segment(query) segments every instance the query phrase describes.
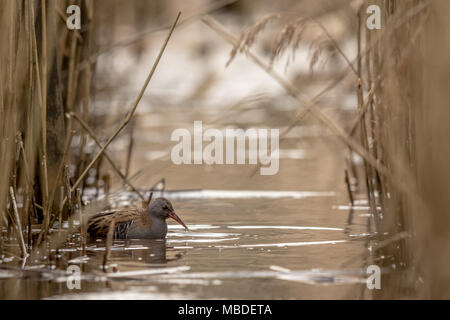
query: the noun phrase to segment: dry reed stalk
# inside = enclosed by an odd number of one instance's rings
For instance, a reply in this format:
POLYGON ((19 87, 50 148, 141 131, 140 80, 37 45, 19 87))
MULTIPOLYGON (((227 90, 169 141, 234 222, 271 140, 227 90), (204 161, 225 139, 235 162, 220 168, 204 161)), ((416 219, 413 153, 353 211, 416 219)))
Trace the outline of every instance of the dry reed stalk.
POLYGON ((103 186, 105 196, 108 198, 111 190, 111 178, 109 174, 106 174, 102 176, 102 179, 104 183, 104 188, 103 186))
POLYGON ((348 172, 349 171, 345 170, 345 182, 347 187, 347 191, 349 196, 349 200, 352 207, 354 204, 354 200, 351 185, 349 177, 348 172))
POLYGON ((35 19, 34 6, 30 5, 31 12, 30 17, 30 25, 32 33, 32 41, 31 46, 33 51, 34 57, 34 62, 36 77, 37 87, 37 91, 39 99, 38 100, 40 104, 40 108, 42 109, 44 104, 43 99, 43 94, 41 82, 41 74, 39 61, 36 35, 35 22, 34 17, 35 19))
MULTIPOLYGON (((0 145, 0 158, 2 166, 1 166, 0 171, 3 177, 9 177, 10 172, 11 160, 7 156, 9 149, 10 129, 11 123, 6 121, 10 114, 9 101, 9 86, 13 84, 10 81, 10 74, 8 65, 11 66, 11 54, 7 44, 0 49, 2 53, 0 65, 0 145)), ((7 200, 9 197, 9 182, 7 179, 7 183, 0 184, 0 226, 1 235, 3 235, 3 226, 8 226, 6 208, 7 200)), ((4 11, 0 13, 2 16, 2 21, 9 21, 9 6, 14 5, 12 2, 5 4, 4 11)), ((0 236, 0 254, 4 254, 3 241, 3 236, 0 236)), ((11 24, 9 28, 5 28, 2 32, 9 32, 8 37, 9 39, 11 36, 11 24)), ((11 38, 6 41, 11 47, 11 38)))
MULTIPOLYGON (((56 232, 49 235, 49 240, 36 246, 33 249, 32 254, 36 254, 38 252, 43 253, 47 252, 47 254, 61 247, 65 242, 68 235, 73 233, 77 231, 74 226, 74 220, 77 219, 77 214, 72 214, 67 218, 68 226, 69 226, 67 230, 62 229, 62 233, 56 232)), ((106 199, 92 202, 88 205, 83 207, 83 220, 86 221, 93 215, 104 209, 108 205, 106 199)), ((69 207, 72 211, 75 206, 73 205, 69 207)), ((77 202, 76 198, 72 197, 75 202, 77 202)))
POLYGON ((149 196, 146 202, 143 207, 146 208, 148 208, 149 207, 152 200, 153 194, 152 190, 151 192, 150 190, 149 196))
MULTIPOLYGON (((60 162, 60 164, 57 170, 57 175, 56 177, 54 186, 51 193, 50 199, 50 203, 53 203, 58 185, 58 183, 62 177, 64 173, 64 168, 67 164, 67 160, 70 152, 70 146, 72 142, 75 131, 71 130, 72 126, 72 122, 70 118, 69 117, 67 128, 68 135, 67 133, 66 138, 65 146, 64 150, 63 157, 60 162)), ((53 224, 57 217, 56 213, 52 219, 49 225, 49 226, 53 225, 53 224)), ((48 227, 45 231, 45 233, 48 232, 48 227)), ((62 202, 63 198, 62 200, 59 200, 62 202)))
MULTIPOLYGON (((406 171, 393 158, 393 164, 396 170, 390 170, 370 153, 365 150, 360 144, 356 142, 336 123, 319 109, 315 103, 299 94, 294 86, 279 75, 249 50, 245 53, 253 62, 259 66, 285 89, 287 93, 297 100, 303 109, 300 113, 310 112, 327 127, 351 149, 358 154, 382 176, 388 177, 394 182, 393 187, 408 195, 409 198, 414 198, 417 206, 425 210, 428 206, 421 197, 417 197, 416 187, 417 187, 409 173, 406 171)), ((233 46, 237 45, 238 41, 232 34, 228 33, 220 23, 212 17, 204 17, 202 21, 233 46)), ((281 138, 283 133, 279 133, 281 138)))
POLYGON ((365 101, 365 102, 362 108, 359 108, 358 113, 358 114, 355 120, 353 120, 351 125, 350 126, 349 135, 352 136, 354 135, 357 129, 361 124, 363 117, 366 113, 369 108, 369 105, 372 100, 376 87, 375 85, 375 87, 371 87, 371 88, 367 94, 365 99, 362 100, 365 101))
MULTIPOLYGON (((42 107, 42 95, 40 69, 38 55, 36 37, 35 20, 34 3, 31 1, 27 1, 27 18, 24 23, 26 24, 28 30, 27 35, 29 51, 29 65, 28 67, 30 76, 29 83, 30 92, 29 93, 29 108, 25 111, 28 118, 28 122, 27 129, 24 135, 25 143, 23 150, 24 165, 28 167, 27 171, 30 179, 30 192, 32 193, 33 205, 33 210, 32 214, 37 218, 36 195, 33 189, 34 185, 31 181, 34 177, 36 173, 36 160, 38 152, 37 147, 40 141, 39 120, 37 122, 39 111, 42 107), (36 92, 38 102, 36 107, 36 92)), ((29 223, 31 226, 31 215, 29 212, 29 223)))
MULTIPOLYGON (((67 216, 70 217, 71 216, 74 209, 73 206, 74 203, 73 198, 73 192, 71 191, 71 187, 70 174, 69 165, 65 164, 67 165, 64 165, 63 176, 63 182, 66 195, 63 198, 60 204, 60 208, 64 208, 64 207, 67 202, 68 213, 67 211, 67 216)), ((72 229, 73 227, 71 220, 69 220, 69 229, 72 229)))
POLYGON ((115 224, 115 220, 112 220, 109 226, 105 246, 106 246, 105 251, 105 253, 103 259, 103 269, 106 273, 108 261, 110 257, 111 248, 113 239, 114 238, 115 224))
MULTIPOLYGON (((358 110, 361 115, 360 120, 360 140, 362 146, 366 152, 370 153, 369 146, 369 139, 366 124, 365 112, 364 111, 364 105, 368 103, 364 101, 363 95, 362 74, 362 58, 361 53, 363 28, 365 28, 364 19, 360 9, 357 15, 358 19, 357 38, 357 70, 356 70, 358 79, 357 88, 358 110)), ((375 192, 373 182, 372 169, 366 159, 363 159, 364 166, 366 190, 369 203, 378 231, 381 232, 380 225, 380 220, 375 198, 375 192)))
POLYGON ((130 124, 129 137, 129 141, 127 151, 126 163, 125 168, 125 177, 128 177, 129 175, 130 168, 132 155, 132 152, 134 144, 134 130, 135 126, 133 121, 131 125, 130 124))
POLYGON ((15 221, 14 222, 16 228, 17 236, 18 237, 21 250, 22 254, 22 258, 26 258, 28 254, 27 255, 27 250, 25 244, 22 231, 22 227, 20 217, 18 211, 16 200, 13 187, 11 185, 10 189, 10 193, 11 201, 12 202, 15 221))
MULTIPOLYGON (((375 159, 359 144, 352 139, 341 127, 319 109, 315 103, 302 95, 298 92, 297 88, 280 76, 268 65, 267 65, 260 59, 250 51, 248 49, 246 55, 284 88, 289 95, 296 99, 305 111, 309 111, 347 145, 354 151, 367 161, 371 165, 375 167, 378 171, 384 175, 389 175, 389 170, 375 159)), ((201 20, 228 42, 233 45, 237 44, 238 40, 231 34, 216 20, 209 16, 204 18, 201 20)), ((281 136, 284 133, 280 133, 281 136)))
MULTIPOLYGON (((123 180, 124 184, 127 184, 143 201, 144 199, 143 195, 139 192, 129 180, 126 175, 121 172, 121 171, 106 151, 105 151, 103 155, 107 159, 114 170, 121 178, 123 180)), ((100 149, 104 148, 103 147, 100 142, 98 138, 92 130, 84 120, 79 117, 76 113, 72 112, 70 116, 76 119, 91 137, 100 149)))
POLYGON ((179 12, 162 46, 146 80, 140 92, 133 105, 126 118, 115 132, 112 134, 103 147, 96 155, 83 172, 79 177, 72 187, 72 192, 80 184, 89 170, 95 163, 105 151, 106 149, 111 143, 128 124, 131 120, 144 93, 159 63, 167 45, 170 38, 175 28, 181 14, 179 12))
MULTIPOLYGON (((36 217, 36 201, 32 183, 30 170, 27 163, 28 159, 26 155, 21 135, 19 135, 19 146, 23 164, 25 177, 26 187, 29 188, 29 192, 24 193, 30 195, 32 211, 36 217)), ((28 246, 31 247, 33 243, 32 239, 31 214, 29 211, 28 206, 25 206, 25 213, 27 213, 28 231, 28 239, 27 237, 28 246)))
POLYGON ((58 214, 58 229, 59 233, 61 233, 62 229, 63 220, 62 215, 64 207, 64 203, 63 202, 65 190, 64 186, 60 186, 60 202, 58 214))
MULTIPOLYGON (((66 25, 68 19, 65 14, 61 11, 61 8, 56 7, 56 11, 58 15, 64 24, 66 25)), ((80 33, 77 29, 73 30, 73 31, 80 42, 84 41, 80 33)))
MULTIPOLYGON (((88 119, 89 107, 89 101, 91 97, 91 93, 90 91, 91 87, 92 71, 92 66, 90 63, 84 71, 84 77, 83 96, 81 97, 82 103, 81 117, 86 123, 88 119)), ((87 51, 86 55, 90 57, 92 49, 93 31, 93 3, 94 2, 90 1, 86 3, 86 7, 88 19, 87 20, 87 33, 84 40, 87 45, 85 49, 87 51)), ((79 158, 79 163, 77 169, 77 174, 80 172, 81 166, 85 163, 86 157, 85 149, 87 140, 87 135, 86 130, 82 127, 81 138, 81 142, 79 158)))
POLYGON ((80 188, 77 188, 76 191, 77 204, 78 208, 79 217, 80 235, 82 247, 82 255, 84 256, 86 253, 86 239, 87 233, 86 231, 87 221, 84 221, 83 214, 82 199, 82 192, 80 188))
MULTIPOLYGON (((16 26, 15 22, 16 4, 18 3, 12 3, 10 7, 11 11, 10 12, 10 21, 11 29, 12 29, 9 35, 9 41, 10 39, 9 48, 9 69, 8 67, 9 75, 9 91, 12 96, 10 103, 14 104, 15 103, 14 76, 14 66, 16 62, 15 55, 15 50, 14 42, 15 44, 16 26)), ((13 127, 15 128, 14 124, 13 127)))
POLYGON ((448 91, 446 87, 449 78, 447 53, 450 47, 447 17, 450 11, 450 5, 444 1, 407 1, 387 0, 375 2, 383 8, 383 18, 387 27, 380 31, 366 31, 365 47, 367 61, 366 78, 375 85, 381 78, 383 83, 376 88, 367 110, 368 124, 367 137, 373 141, 371 151, 375 157, 391 168, 395 175, 390 177, 381 176, 374 172, 370 172, 374 189, 378 194, 383 213, 382 226, 378 233, 379 246, 375 249, 379 255, 393 257, 388 260, 380 260, 381 265, 389 267, 394 264, 400 271, 382 278, 383 290, 373 294, 376 298, 401 298, 405 297, 442 299, 450 297, 448 269, 450 262, 449 248, 450 236, 448 231, 450 202, 446 193, 450 179, 448 168, 449 146, 446 139, 449 135, 448 91), (395 188, 395 177, 407 176, 414 187, 408 192, 395 188))
POLYGON ((313 18, 312 20, 320 27, 327 37, 331 42, 335 48, 344 59, 347 64, 352 71, 355 75, 359 75, 353 64, 341 48, 338 43, 335 39, 328 31, 322 23, 318 20, 313 18))
POLYGON ((76 94, 78 73, 77 66, 78 61, 77 57, 78 47, 78 42, 83 42, 82 36, 78 33, 71 33, 70 47, 69 54, 69 62, 67 82, 66 108, 67 113, 73 111, 73 106, 76 94))
MULTIPOLYGON (((80 44, 84 44, 84 40, 79 32, 72 32, 69 37, 70 47, 69 51, 68 64, 67 89, 66 100, 66 104, 65 109, 66 113, 70 113, 74 108, 77 96, 79 73, 78 66, 82 48, 80 44)), ((76 166, 75 175, 79 174, 83 165, 85 156, 84 151, 85 140, 85 136, 86 135, 82 134, 82 140, 80 148, 80 153, 78 157, 78 163, 74 166, 76 166)), ((67 132, 71 131, 73 126, 71 117, 68 120, 68 125, 66 126, 67 132)), ((90 69, 85 74, 90 74, 90 69)), ((90 82, 90 78, 88 81, 90 82)))
MULTIPOLYGON (((42 141, 42 159, 43 181, 43 196, 44 218, 44 229, 49 227, 48 226, 50 218, 49 205, 49 185, 48 181, 47 158, 47 76, 48 72, 47 67, 48 67, 47 46, 47 33, 46 0, 41 0, 42 36, 42 92, 41 119, 42 141)), ((38 243, 41 241, 39 239, 38 243)))

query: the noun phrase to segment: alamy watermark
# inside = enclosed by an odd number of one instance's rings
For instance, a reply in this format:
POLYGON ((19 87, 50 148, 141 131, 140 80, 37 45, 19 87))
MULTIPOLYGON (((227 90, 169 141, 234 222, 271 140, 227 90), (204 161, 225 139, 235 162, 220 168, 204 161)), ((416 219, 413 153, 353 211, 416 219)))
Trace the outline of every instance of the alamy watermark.
POLYGON ((366 284, 368 289, 370 290, 377 289, 381 289, 381 270, 379 266, 375 265, 371 265, 367 267, 366 273, 371 275, 366 279, 366 284))
POLYGON ((71 5, 67 7, 66 12, 66 13, 71 15, 67 18, 66 22, 67 28, 70 30, 80 30, 81 28, 81 10, 79 6, 77 5, 71 5))
POLYGON ((377 5, 369 5, 366 10, 366 13, 369 14, 369 15, 366 21, 366 25, 369 30, 380 29, 381 29, 381 10, 379 6, 377 5))
POLYGON ((79 266, 75 265, 71 265, 67 268, 67 272, 69 275, 66 281, 67 288, 70 290, 76 289, 80 290, 81 288, 81 270, 79 266))
POLYGON ((205 164, 209 165, 216 164, 234 164, 245 165, 248 157, 248 164, 261 164, 260 175, 274 175, 278 173, 279 167, 279 129, 251 128, 246 130, 229 128, 222 130, 211 128, 204 131, 202 121, 194 121, 193 130, 193 138, 190 130, 184 128, 180 128, 173 131, 170 140, 179 142, 172 148, 171 155, 172 162, 177 165, 184 164, 205 164), (204 147, 203 142, 207 143, 204 147))

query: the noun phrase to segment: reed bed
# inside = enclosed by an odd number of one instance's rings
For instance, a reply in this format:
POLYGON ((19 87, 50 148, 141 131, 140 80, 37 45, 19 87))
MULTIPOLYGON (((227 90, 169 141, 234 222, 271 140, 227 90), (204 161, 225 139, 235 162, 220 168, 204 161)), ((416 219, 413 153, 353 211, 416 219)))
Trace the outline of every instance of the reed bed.
POLYGON ((448 163, 450 147, 447 139, 450 135, 448 102, 450 93, 445 88, 449 75, 449 61, 446 55, 450 45, 447 16, 450 12, 450 4, 445 1, 408 1, 387 0, 373 2, 382 7, 383 29, 370 31, 365 28, 360 29, 362 47, 366 48, 365 56, 361 56, 361 73, 369 88, 374 88, 365 116, 361 120, 361 125, 366 127, 362 136, 370 153, 390 170, 390 175, 384 176, 369 166, 366 172, 371 198, 381 210, 372 212, 379 217, 377 254, 387 258, 380 260, 383 266, 405 271, 399 274, 382 278, 382 289, 374 296, 384 298, 398 298, 414 296, 420 298, 449 298, 450 234, 448 226, 450 221, 450 199, 447 194, 450 177, 448 163), (398 184, 406 184, 407 188, 401 188, 398 184))
MULTIPOLYGON (((61 199, 66 198, 75 199, 73 190, 68 189, 70 182, 69 170, 78 171, 83 170, 86 154, 82 143, 75 154, 71 147, 74 136, 84 141, 86 134, 83 130, 73 131, 77 129, 70 118, 64 117, 67 111, 77 112, 83 117, 88 117, 92 71, 89 67, 83 72, 77 72, 77 64, 89 57, 93 48, 93 19, 87 19, 83 30, 72 32, 65 26, 65 11, 70 1, 4 1, 0 9, 2 28, 1 32, 2 50, 0 59, 1 77, 0 99, 1 157, 0 175, 3 183, 0 188, 0 229, 7 228, 10 232, 15 231, 21 239, 21 230, 27 230, 25 240, 27 249, 22 248, 22 257, 27 256, 32 247, 46 239, 50 228, 56 220, 66 219, 75 206, 74 201, 61 206, 61 199), (34 224, 39 224, 41 228, 39 235, 34 238, 31 230, 34 224)), ((85 1, 84 12, 88 17, 93 17, 94 10, 93 1, 85 1)))
MULTIPOLYGON (((3 239, 15 239, 21 252, 21 258, 25 263, 26 257, 44 245, 56 247, 64 242, 63 223, 69 222, 69 230, 73 230, 74 218, 86 223, 88 214, 101 209, 101 205, 83 210, 83 195, 88 188, 95 189, 97 193, 109 194, 112 175, 117 175, 123 186, 135 192, 144 204, 147 200, 132 183, 129 171, 134 140, 131 127, 125 170, 107 153, 108 146, 131 124, 138 105, 156 69, 180 16, 172 23, 173 4, 157 4, 135 0, 130 1, 127 5, 99 0, 32 0, 28 1, 5 1, 0 4, 1 27, 0 72, 0 174, 3 182, 0 187, 0 257, 4 252, 3 239), (110 79, 96 75, 96 63, 99 56, 107 53, 112 49, 137 43, 146 35, 166 29, 168 34, 142 88, 123 119, 119 120, 119 126, 105 138, 106 129, 101 135, 91 128, 101 126, 105 119, 96 114, 91 105, 97 94, 113 89, 110 79), (117 42, 113 36, 115 29, 134 20, 136 30, 141 31, 129 42, 117 42), (66 7, 75 4, 81 8, 81 30, 69 30, 65 23, 67 18, 66 7), (168 26, 158 29, 147 26, 149 18, 168 19, 161 23, 168 26), (57 239, 50 236, 57 229, 62 236, 57 239), (4 237, 3 231, 7 232, 8 237, 4 237), (38 234, 32 230, 40 229, 38 234)), ((217 10, 237 0, 223 0, 206 7, 180 22, 190 22, 206 12, 217 10)), ((81 227, 82 243, 85 243, 86 234, 81 227)), ((138 56, 141 49, 136 45, 133 50, 138 56)))
MULTIPOLYGON (((12 1, 3 2, 0 7, 2 44, 0 62, 0 153, 0 174, 3 182, 0 187, 0 254, 3 254, 3 230, 7 230, 9 235, 14 236, 20 245, 23 260, 48 239, 52 227, 58 221, 60 232, 63 221, 68 221, 73 226, 71 215, 78 211, 80 222, 84 221, 82 211, 82 196, 87 187, 109 187, 109 173, 100 175, 102 161, 105 156, 115 173, 144 200, 142 196, 107 154, 105 150, 129 123, 156 68, 176 23, 172 27, 141 91, 124 121, 103 146, 90 127, 93 121, 100 122, 90 115, 90 104, 94 87, 95 62, 92 58, 95 47, 95 26, 96 6, 92 0, 74 1, 37 0, 20 2, 12 1), (83 23, 80 30, 69 30, 66 26, 66 8, 71 4, 76 4, 83 8, 83 23), (88 150, 88 143, 90 139, 95 141, 98 147, 96 154, 88 150), (40 233, 32 234, 33 226, 40 227, 40 233)), ((87 234, 82 232, 83 245, 87 234)))

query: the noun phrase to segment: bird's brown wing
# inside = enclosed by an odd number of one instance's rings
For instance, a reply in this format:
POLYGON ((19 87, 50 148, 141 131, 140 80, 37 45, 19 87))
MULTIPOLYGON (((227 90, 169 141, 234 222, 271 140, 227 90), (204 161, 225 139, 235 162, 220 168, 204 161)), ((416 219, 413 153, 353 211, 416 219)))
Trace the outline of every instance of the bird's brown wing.
POLYGON ((148 216, 144 210, 139 208, 128 208, 124 209, 117 209, 99 213, 91 217, 88 222, 88 232, 91 236, 96 237, 106 237, 110 226, 113 221, 115 225, 115 236, 126 233, 125 231, 131 224, 134 221, 138 223, 148 220, 148 216))

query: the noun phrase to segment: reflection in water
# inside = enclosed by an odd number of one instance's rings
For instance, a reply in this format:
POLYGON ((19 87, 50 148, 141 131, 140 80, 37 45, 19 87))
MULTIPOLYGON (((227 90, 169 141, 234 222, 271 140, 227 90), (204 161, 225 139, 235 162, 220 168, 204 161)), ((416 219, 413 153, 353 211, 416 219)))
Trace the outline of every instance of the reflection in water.
POLYGON ((164 239, 161 240, 157 239, 141 240, 139 245, 143 246, 146 249, 138 250, 133 250, 133 241, 131 240, 125 242, 125 253, 129 258, 130 261, 137 261, 146 263, 151 264, 165 264, 169 261, 175 260, 173 259, 167 259, 166 252, 166 240, 164 239))
POLYGON ((217 246, 215 247, 222 248, 236 248, 234 247, 245 248, 266 247, 296 247, 301 246, 322 245, 342 243, 343 243, 347 241, 348 240, 335 240, 333 241, 322 241, 300 242, 293 242, 281 243, 253 244, 242 245, 232 246, 217 246))
MULTIPOLYGON (((275 199, 290 198, 297 199, 329 197, 335 196, 336 192, 292 191, 257 190, 256 190, 175 190, 153 191, 153 198, 161 197, 165 197, 170 200, 193 200, 204 199, 208 200, 217 199, 275 199)), ((133 192, 127 192, 123 191, 117 194, 109 194, 108 198, 114 206, 121 206, 130 205, 130 202, 137 200, 137 195, 133 192)), ((92 189, 85 192, 83 200, 87 202, 94 200, 97 195, 97 190, 92 189)), ((347 208, 347 206, 339 206, 340 210, 347 208)), ((99 199, 103 199, 105 195, 101 194, 99 199)), ((361 210, 365 210, 366 207, 361 207, 361 210)), ((148 199, 149 193, 145 194, 148 199)))
MULTIPOLYGON (((308 206, 311 199, 290 199, 281 203, 273 199, 256 199, 250 200, 230 199, 223 202, 187 200, 179 201, 174 204, 186 220, 197 223, 189 225, 190 232, 185 232, 177 225, 169 225, 168 239, 160 240, 130 239, 113 241, 107 270, 102 270, 102 265, 106 249, 104 240, 93 240, 87 244, 86 255, 82 254, 79 235, 75 234, 64 247, 48 256, 44 255, 27 259, 25 270, 20 269, 22 262, 18 257, 8 262, 4 258, 0 268, 0 298, 88 298, 103 297, 128 297, 157 299, 171 296, 176 292, 179 298, 270 298, 335 297, 343 294, 335 285, 350 287, 363 285, 364 276, 361 272, 361 261, 353 257, 364 254, 364 238, 371 235, 366 232, 367 217, 344 215, 338 210, 329 209, 317 219, 308 206), (68 290, 66 283, 69 276, 65 271, 70 264, 80 266, 82 276, 81 291, 68 290), (282 207, 284 225, 280 225, 279 214, 273 214, 274 200, 278 207, 282 207), (266 290, 257 290, 263 283, 266 290), (300 286, 310 286, 300 290, 300 286), (15 290, 24 287, 28 290, 15 290), (183 293, 180 297, 180 285, 183 293), (210 208, 214 208, 213 215, 210 208)), ((17 255, 19 248, 12 247, 7 251, 17 255)), ((319 202, 322 209, 324 196, 319 202)))
POLYGON ((230 226, 227 228, 240 229, 275 229, 296 230, 329 230, 340 231, 344 229, 340 228, 336 228, 318 227, 295 226, 230 226))
POLYGON ((0 267, 0 286, 1 298, 35 298, 39 297, 68 298, 95 298, 87 292, 97 292, 99 298, 120 297, 119 292, 123 291, 122 297, 153 298, 169 297, 182 286, 185 295, 176 297, 203 298, 282 298, 303 297, 301 292, 314 293, 310 289, 298 291, 298 285, 319 286, 326 285, 326 289, 320 290, 320 297, 335 296, 339 291, 334 291, 334 285, 347 286, 363 284, 360 266, 351 259, 364 246, 354 239, 364 234, 366 226, 366 217, 353 216, 350 220, 337 210, 329 210, 320 223, 306 210, 298 210, 308 204, 307 200, 290 199, 283 203, 283 219, 289 225, 280 225, 278 216, 273 214, 273 199, 230 200, 211 207, 207 201, 182 201, 175 204, 187 221, 195 221, 186 233, 177 225, 170 225, 166 240, 129 239, 113 241, 107 270, 101 268, 105 252, 105 242, 100 240, 88 242, 86 255, 82 255, 78 234, 74 236, 64 247, 50 257, 44 256, 26 261, 26 277, 20 267, 21 260, 16 260, 16 267, 10 270, 0 267), (82 272, 81 293, 67 289, 66 284, 69 275, 65 271, 69 265, 79 265, 82 272), (269 290, 257 291, 262 279, 269 290), (339 269, 341 260, 350 260, 345 269, 339 269), (34 288, 25 290, 12 290, 17 287, 34 288), (253 224, 257 215, 258 225, 253 224), (279 266, 274 269, 274 261, 279 266), (214 215, 210 210, 214 206, 214 215))

